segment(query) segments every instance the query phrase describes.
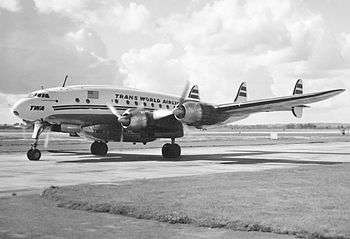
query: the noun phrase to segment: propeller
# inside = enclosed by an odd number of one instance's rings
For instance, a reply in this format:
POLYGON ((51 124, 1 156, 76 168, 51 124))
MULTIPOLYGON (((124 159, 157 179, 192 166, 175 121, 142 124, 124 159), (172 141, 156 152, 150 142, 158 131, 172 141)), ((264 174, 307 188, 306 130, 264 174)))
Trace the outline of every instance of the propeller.
MULTIPOLYGON (((171 115, 179 115, 184 113, 184 109, 183 104, 186 100, 187 96, 190 86, 190 82, 186 80, 186 83, 181 95, 179 99, 179 104, 172 110, 161 109, 155 110, 152 113, 153 119, 157 120, 158 119, 164 118, 171 115)), ((130 119, 133 114, 138 111, 143 110, 142 108, 139 108, 131 110, 127 110, 121 115, 110 102, 107 102, 106 105, 112 113, 113 114, 117 117, 117 121, 121 124, 122 128, 121 135, 121 143, 123 140, 124 128, 130 125, 130 119)))
POLYGON ((44 148, 46 149, 48 146, 50 139, 50 131, 47 131, 44 143, 44 148))
POLYGON ((122 128, 121 126, 121 133, 120 142, 124 142, 123 141, 124 130, 123 123, 127 123, 126 120, 127 120, 125 116, 120 115, 118 112, 111 103, 107 102, 109 103, 106 104, 109 109, 112 113, 114 115, 117 117, 117 121, 121 124, 122 128))
POLYGON ((183 104, 186 100, 190 86, 190 82, 188 81, 186 81, 186 83, 181 95, 179 99, 179 102, 177 106, 172 110, 168 110, 162 109, 153 111, 153 118, 155 119, 159 119, 164 118, 171 115, 179 115, 184 113, 184 109, 183 104))

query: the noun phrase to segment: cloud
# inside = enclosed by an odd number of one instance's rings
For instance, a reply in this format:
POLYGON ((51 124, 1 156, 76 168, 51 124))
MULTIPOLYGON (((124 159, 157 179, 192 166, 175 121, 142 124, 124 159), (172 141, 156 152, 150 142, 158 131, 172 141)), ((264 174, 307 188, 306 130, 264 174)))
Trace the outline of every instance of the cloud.
POLYGON ((6 13, 0 15, 0 22, 2 22, 0 29, 2 33, 0 40, 0 44, 1 50, 0 54, 1 62, 0 66, 1 78, 1 87, 0 91, 4 93, 21 93, 31 91, 40 88, 40 86, 49 87, 60 85, 65 75, 69 73, 70 77, 68 84, 110 84, 122 81, 121 80, 116 61, 108 58, 106 52, 105 45, 96 32, 91 29, 85 27, 80 23, 67 17, 61 16, 56 13, 44 14, 38 12, 31 1, 22 1, 22 11, 19 13, 6 13))
POLYGON ((21 8, 19 2, 16 0, 0 0, 0 10, 1 8, 7 10, 7 11, 16 12, 20 10, 21 10, 21 8))
POLYGON ((185 81, 188 77, 182 63, 174 55, 174 48, 172 44, 163 44, 159 43, 147 48, 140 50, 131 50, 123 54, 121 58, 121 71, 126 75, 125 84, 133 87, 147 90, 160 91, 171 93, 180 94, 184 86, 185 81))
POLYGON ((109 0, 107 1, 80 0, 74 1, 64 0, 60 1, 54 0, 34 0, 36 6, 39 12, 49 14, 54 12, 73 18, 81 22, 83 22, 90 27, 111 27, 123 33, 130 33, 142 30, 146 26, 150 16, 148 9, 144 5, 131 2, 125 6, 118 1, 109 0))
MULTIPOLYGON (((127 80, 128 84, 143 88, 155 88, 169 93, 169 85, 177 84, 187 78, 193 82, 199 84, 202 97, 206 101, 220 103, 232 101, 241 81, 248 81, 248 98, 255 99, 284 95, 290 95, 297 79, 304 78, 306 92, 335 88, 350 87, 346 72, 350 63, 350 38, 348 34, 342 34, 334 33, 327 25, 324 18, 320 13, 312 11, 303 1, 277 0, 264 1, 254 0, 245 1, 237 0, 221 0, 208 3, 202 7, 190 10, 182 14, 177 13, 161 19, 157 19, 157 29, 155 33, 162 39, 168 39, 163 44, 156 43, 143 49, 131 50, 122 57, 123 70, 128 75, 127 80), (173 73, 180 76, 172 77, 173 73), (175 61, 177 64, 168 64, 175 61)), ((350 100, 349 94, 343 94, 335 99, 314 106, 318 108, 340 108, 350 100)))

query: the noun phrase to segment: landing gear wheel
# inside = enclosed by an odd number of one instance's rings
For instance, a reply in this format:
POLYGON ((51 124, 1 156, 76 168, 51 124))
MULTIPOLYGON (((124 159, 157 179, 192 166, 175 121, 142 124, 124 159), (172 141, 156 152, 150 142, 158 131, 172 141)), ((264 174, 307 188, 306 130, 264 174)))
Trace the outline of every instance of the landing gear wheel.
POLYGON ((31 161, 38 161, 40 159, 41 155, 41 153, 39 149, 31 149, 27 151, 27 158, 31 161))
POLYGON ((93 155, 104 156, 106 155, 108 151, 108 147, 106 143, 97 141, 96 141, 92 143, 90 148, 91 152, 93 155))
POLYGON ((164 144, 162 148, 162 152, 163 158, 179 158, 181 154, 181 149, 179 145, 174 143, 175 144, 171 144, 167 143, 168 144, 164 144))

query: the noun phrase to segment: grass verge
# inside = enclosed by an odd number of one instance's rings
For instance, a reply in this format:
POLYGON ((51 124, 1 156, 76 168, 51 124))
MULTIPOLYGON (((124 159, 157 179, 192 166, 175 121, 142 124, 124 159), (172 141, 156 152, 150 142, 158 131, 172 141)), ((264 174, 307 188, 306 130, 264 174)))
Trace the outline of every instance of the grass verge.
POLYGON ((228 173, 197 176, 128 181, 112 185, 82 185, 62 187, 50 187, 42 192, 42 197, 56 202, 57 206, 67 208, 124 215, 137 218, 148 219, 171 223, 183 223, 206 227, 219 228, 224 228, 241 231, 259 231, 283 234, 290 234, 305 238, 350 238, 350 164, 340 164, 329 166, 306 166, 289 169, 272 170, 250 173, 228 173))

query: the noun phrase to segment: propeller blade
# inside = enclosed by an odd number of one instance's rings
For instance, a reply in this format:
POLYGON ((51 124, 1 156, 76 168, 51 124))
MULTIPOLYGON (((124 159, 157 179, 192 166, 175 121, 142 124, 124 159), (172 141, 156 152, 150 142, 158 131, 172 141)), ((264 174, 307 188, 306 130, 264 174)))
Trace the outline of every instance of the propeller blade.
POLYGON ((121 131, 120 142, 123 142, 124 140, 124 127, 121 127, 121 131))
POLYGON ((183 104, 185 100, 187 97, 190 86, 190 82, 187 80, 183 91, 180 98, 179 99, 179 105, 183 104))
POLYGON ((46 149, 48 146, 50 138, 50 131, 47 131, 44 143, 44 148, 46 149))
POLYGON ((114 107, 111 103, 107 103, 106 105, 112 113, 113 114, 119 119, 120 117, 121 119, 121 116, 114 107))
POLYGON ((167 110, 161 109, 163 110, 154 110, 153 113, 153 117, 155 120, 163 118, 169 116, 173 114, 173 111, 171 110, 167 110))

